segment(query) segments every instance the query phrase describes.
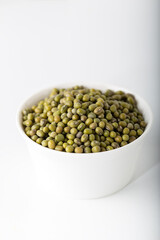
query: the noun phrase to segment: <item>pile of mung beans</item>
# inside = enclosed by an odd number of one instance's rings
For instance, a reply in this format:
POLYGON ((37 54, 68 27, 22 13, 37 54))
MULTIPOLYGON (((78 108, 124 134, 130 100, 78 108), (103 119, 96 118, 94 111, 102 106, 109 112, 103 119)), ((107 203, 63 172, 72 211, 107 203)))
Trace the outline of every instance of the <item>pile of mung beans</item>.
POLYGON ((146 127, 146 123, 142 114, 138 109, 136 99, 132 94, 121 91, 113 91, 109 89, 104 92, 100 90, 87 88, 83 86, 73 86, 75 87, 64 89, 59 89, 55 88, 51 91, 50 95, 31 107, 22 111, 23 127, 27 136, 37 143, 45 147, 59 151, 63 151, 71 153, 93 153, 107 151, 121 147, 122 147, 132 142, 142 135, 146 127))

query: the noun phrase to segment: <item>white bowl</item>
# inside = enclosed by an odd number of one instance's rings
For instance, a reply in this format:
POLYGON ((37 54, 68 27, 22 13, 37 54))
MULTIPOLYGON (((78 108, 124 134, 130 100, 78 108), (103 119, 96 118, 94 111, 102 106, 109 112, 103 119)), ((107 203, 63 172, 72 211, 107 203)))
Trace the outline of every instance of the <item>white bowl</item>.
POLYGON ((130 182, 133 176, 138 158, 140 158, 139 151, 143 144, 144 139, 150 130, 152 122, 152 113, 147 103, 140 97, 136 94, 125 89, 116 86, 106 85, 85 84, 86 87, 97 88, 103 90, 107 89, 118 90, 123 90, 124 92, 133 93, 138 101, 138 107, 142 112, 147 123, 147 126, 143 134, 133 142, 127 145, 117 149, 109 151, 96 153, 81 153, 81 154, 61 152, 44 147, 36 143, 25 134, 22 124, 22 110, 31 106, 38 102, 40 100, 47 96, 53 87, 62 88, 74 86, 74 84, 65 84, 60 86, 56 85, 51 88, 38 92, 27 99, 20 107, 17 114, 17 125, 20 132, 27 144, 35 167, 37 182, 41 188, 58 195, 82 199, 97 198, 109 195, 121 189, 130 182))

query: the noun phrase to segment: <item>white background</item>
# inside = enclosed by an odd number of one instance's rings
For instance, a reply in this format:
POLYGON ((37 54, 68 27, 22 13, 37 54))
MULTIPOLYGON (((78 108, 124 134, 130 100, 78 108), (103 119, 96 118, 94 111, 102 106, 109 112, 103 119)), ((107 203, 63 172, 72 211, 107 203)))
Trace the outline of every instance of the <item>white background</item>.
POLYGON ((159 0, 98 0, 88 0, 18 1, 0 1, 0 123, 1 127, 0 136, 0 239, 5 240, 24 239, 22 240, 43 239, 70 240, 107 239, 114 240, 118 239, 129 240, 158 240, 160 236, 159 224, 160 220, 160 211, 159 202, 160 198, 159 181, 160 167, 158 163, 160 154, 158 150, 160 129, 159 116, 159 94, 160 89, 159 72, 159 54, 159 25, 158 21, 159 7, 159 0), (39 191, 34 184, 34 170, 28 152, 24 143, 17 131, 15 123, 16 111, 19 104, 26 97, 42 88, 67 81, 78 83, 78 81, 89 82, 98 82, 113 84, 130 89, 145 98, 150 105, 154 115, 154 123, 150 137, 146 142, 135 176, 135 181, 120 192, 110 197, 97 200, 81 201, 58 199, 51 194, 47 195, 39 191))

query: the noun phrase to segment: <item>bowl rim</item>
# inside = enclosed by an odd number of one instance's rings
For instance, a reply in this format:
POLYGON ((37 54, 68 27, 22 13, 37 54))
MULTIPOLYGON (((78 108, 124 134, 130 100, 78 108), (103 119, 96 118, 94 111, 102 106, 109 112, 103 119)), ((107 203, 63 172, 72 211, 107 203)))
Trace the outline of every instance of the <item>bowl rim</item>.
MULTIPOLYGON (((143 134, 140 136, 134 141, 122 147, 117 148, 110 151, 106 151, 93 153, 92 154, 97 154, 102 155, 107 153, 107 155, 111 154, 116 153, 119 151, 123 151, 128 148, 133 146, 133 144, 137 144, 141 141, 142 141, 144 137, 148 134, 151 129, 151 128, 153 121, 153 114, 149 105, 144 98, 143 98, 134 92, 122 87, 117 86, 119 85, 114 85, 102 83, 99 84, 95 83, 87 83, 81 82, 77 84, 76 85, 82 85, 86 87, 93 88, 101 89, 105 87, 105 90, 110 89, 115 91, 120 90, 124 91, 126 93, 130 93, 134 95, 137 101, 137 102, 141 102, 145 107, 146 113, 147 111, 148 120, 146 128, 143 134)), ((20 134, 26 140, 31 144, 32 144, 40 149, 51 153, 52 152, 58 154, 64 155, 69 154, 73 156, 73 155, 77 155, 84 156, 89 155, 92 153, 77 153, 75 154, 74 152, 70 153, 62 151, 59 151, 45 147, 35 142, 29 137, 25 134, 22 124, 20 115, 22 114, 22 111, 27 102, 33 98, 37 95, 43 94, 43 92, 48 92, 54 88, 67 88, 75 86, 75 85, 76 84, 71 82, 69 83, 53 84, 53 85, 46 88, 41 89, 35 92, 28 97, 24 99, 22 103, 19 106, 17 110, 16 117, 16 124, 20 134)))

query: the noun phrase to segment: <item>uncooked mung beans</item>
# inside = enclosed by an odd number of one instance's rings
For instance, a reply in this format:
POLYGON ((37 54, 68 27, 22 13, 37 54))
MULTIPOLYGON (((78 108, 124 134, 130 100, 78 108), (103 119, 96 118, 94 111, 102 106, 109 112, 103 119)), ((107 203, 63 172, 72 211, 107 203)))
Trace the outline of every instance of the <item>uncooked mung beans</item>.
POLYGON ((132 94, 121 91, 114 91, 109 89, 105 91, 102 91, 98 89, 92 89, 81 86, 73 86, 75 87, 64 89, 53 88, 50 95, 40 101, 31 107, 22 111, 23 127, 27 136, 37 143, 45 147, 59 151, 63 151, 71 153, 93 153, 112 150, 126 145, 132 142, 142 135, 147 125, 141 112, 138 108, 136 99, 132 94))

